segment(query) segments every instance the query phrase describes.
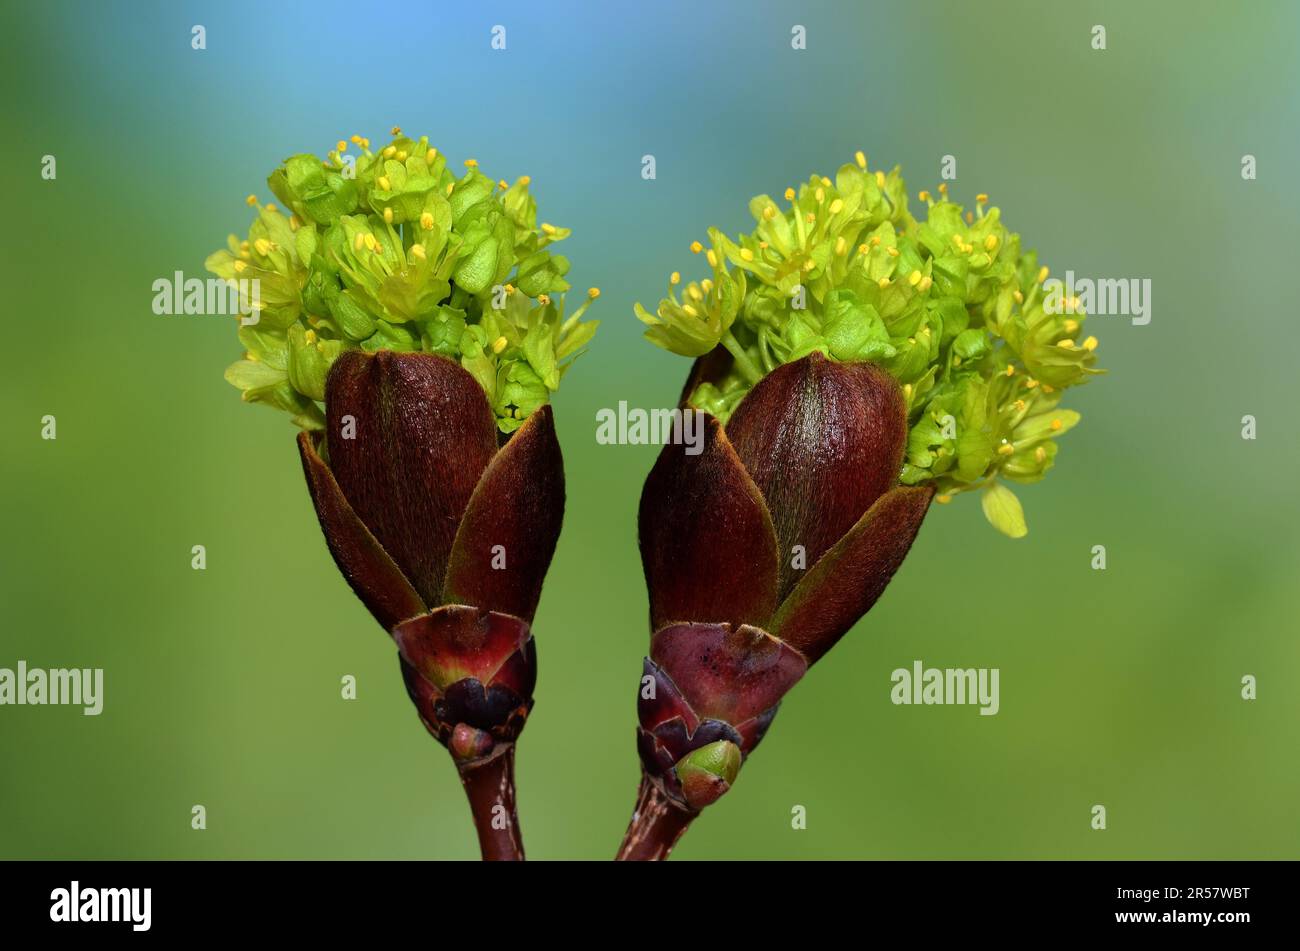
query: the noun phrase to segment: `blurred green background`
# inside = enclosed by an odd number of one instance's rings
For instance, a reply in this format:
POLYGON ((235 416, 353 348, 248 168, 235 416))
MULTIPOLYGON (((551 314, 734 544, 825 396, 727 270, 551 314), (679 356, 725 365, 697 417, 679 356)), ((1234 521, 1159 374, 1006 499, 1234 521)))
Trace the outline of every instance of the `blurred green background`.
POLYGON ((569 227, 574 286, 600 285, 602 329, 555 399, 569 482, 566 523, 535 626, 541 651, 538 703, 519 750, 520 817, 530 858, 609 858, 623 835, 635 792, 634 697, 649 632, 635 533, 636 501, 656 448, 596 445, 599 407, 671 405, 688 364, 641 341, 631 304, 657 300, 672 269, 693 273, 687 245, 713 223, 733 233, 748 225, 747 198, 835 168, 862 147, 875 167, 902 164, 912 192, 937 184, 942 154, 958 157, 957 201, 983 190, 1056 273, 1152 279, 1153 322, 1095 317, 1104 376, 1069 399, 1084 414, 1047 481, 1022 491, 1031 535, 1014 543, 986 526, 974 495, 932 512, 908 561, 879 605, 792 694, 734 790, 682 840, 679 858, 1169 858, 1296 857, 1300 851, 1296 610, 1297 541, 1294 300, 1296 193, 1285 177, 1297 161, 1297 7, 1287 4, 1149 3, 692 4, 441 5, 118 3, 5 5, 3 73, 6 335, 0 391, 0 665, 105 667, 106 707, 97 719, 67 707, 0 707, 0 857, 476 858, 477 846, 449 757, 423 732, 400 685, 394 650, 335 571, 310 508, 287 416, 244 405, 220 374, 240 352, 227 319, 154 316, 150 283, 177 270, 203 278, 202 259, 250 221, 243 199, 283 157, 357 132, 379 140, 394 122, 500 178, 531 174, 543 218, 569 227), (1000 667, 1002 711, 891 705, 889 672, 918 658, 930 666, 1000 667), (1259 181, 1241 180, 1244 153, 1258 156, 1259 181), (359 700, 340 699, 342 675, 358 677, 359 700), (1242 675, 1258 677, 1259 700, 1240 699, 1242 675), (507 51, 489 49, 492 25, 507 26, 507 51), (1108 830, 1090 830, 1090 808, 1107 806, 1108 830), (57 416, 58 440, 40 439, 42 415, 57 416), (192 804, 207 807, 208 829, 190 830, 192 804), (40 179, 42 155, 57 156, 57 181, 40 179), (207 571, 190 569, 192 545, 207 546, 207 571), (1092 25, 1106 25, 1108 50, 1090 49, 1092 25), (1258 417, 1259 439, 1241 439, 1242 415, 1258 417), (790 49, 792 25, 807 27, 808 50, 790 49), (657 156, 657 180, 640 178, 641 155, 657 156), (206 26, 207 50, 190 49, 191 25, 206 26), (1095 544, 1108 547, 1108 570, 1089 567, 1095 544), (793 805, 807 807, 807 830, 790 828, 793 805))

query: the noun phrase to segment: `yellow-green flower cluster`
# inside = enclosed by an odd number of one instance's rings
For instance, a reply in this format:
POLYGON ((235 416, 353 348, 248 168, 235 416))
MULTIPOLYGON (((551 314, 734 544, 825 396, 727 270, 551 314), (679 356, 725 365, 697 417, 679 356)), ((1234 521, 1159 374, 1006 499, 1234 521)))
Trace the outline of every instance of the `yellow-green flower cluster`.
POLYGON ((698 385, 688 402, 725 420, 751 387, 769 371, 817 350, 840 361, 869 361, 885 368, 899 381, 908 402, 910 435, 900 481, 907 485, 933 484, 941 504, 957 493, 978 488, 984 491, 984 511, 996 528, 1016 537, 1026 532, 1019 501, 999 480, 1035 482, 1053 465, 1057 438, 1076 424, 1080 415, 1058 407, 1064 390, 1094 375, 1096 339, 1081 336, 1082 312, 1070 305, 1060 314, 1045 311, 1043 284, 1048 272, 1002 223, 999 210, 980 194, 970 212, 949 200, 946 185, 917 196, 926 207, 925 219, 914 218, 900 171, 871 170, 862 152, 831 179, 819 176, 784 192, 784 203, 762 194, 749 202, 756 229, 734 240, 711 228, 707 248, 697 240, 690 249, 707 260, 709 277, 683 285, 676 271, 654 315, 636 305, 650 341, 675 353, 697 358, 721 346, 734 358, 725 376, 698 385))
POLYGON ((258 281, 252 310, 241 315, 239 337, 246 355, 227 369, 226 378, 250 400, 288 411, 303 429, 321 428, 326 373, 343 349, 422 351, 456 359, 482 385, 503 432, 513 431, 557 389, 562 375, 594 333, 599 322, 580 320, 599 290, 591 288, 573 313, 565 315, 567 259, 551 249, 570 232, 539 221, 528 177, 494 183, 471 158, 458 178, 427 138, 411 139, 394 127, 390 143, 375 152, 361 135, 339 143, 323 160, 311 154, 293 155, 271 174, 267 185, 283 207, 247 198, 258 211, 245 241, 231 235, 227 248, 208 257, 207 269, 229 281, 258 281))

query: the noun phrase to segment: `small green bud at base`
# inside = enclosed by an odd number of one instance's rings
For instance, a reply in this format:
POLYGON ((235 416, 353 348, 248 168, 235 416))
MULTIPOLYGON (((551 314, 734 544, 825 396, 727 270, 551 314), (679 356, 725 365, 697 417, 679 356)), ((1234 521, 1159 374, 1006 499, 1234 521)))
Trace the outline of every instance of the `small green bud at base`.
POLYGON ((694 810, 698 811, 713 803, 729 790, 739 771, 742 760, 740 748, 728 740, 720 740, 693 751, 677 763, 674 768, 688 805, 694 810))

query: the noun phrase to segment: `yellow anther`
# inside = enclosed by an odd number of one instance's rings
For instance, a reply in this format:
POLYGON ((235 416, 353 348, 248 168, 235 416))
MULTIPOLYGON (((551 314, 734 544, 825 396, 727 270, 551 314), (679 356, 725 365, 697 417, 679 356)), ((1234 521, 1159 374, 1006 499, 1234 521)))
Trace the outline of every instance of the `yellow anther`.
POLYGON ((407 158, 407 152, 404 150, 398 150, 395 155, 395 159, 399 162, 405 162, 407 158))
POLYGON ((703 249, 702 244, 698 241, 693 241, 690 245, 690 251, 695 254, 700 253, 703 249))
POLYGON ((762 213, 763 220, 772 220, 776 217, 777 211, 775 207, 771 205, 767 205, 764 209, 762 213))
POLYGON ((795 192, 793 188, 787 187, 784 193, 784 198, 788 201, 794 201, 795 197, 795 192))
POLYGON ((425 211, 421 216, 419 220, 419 224, 423 230, 432 230, 435 223, 433 215, 429 212, 425 211))
POLYGON ((844 235, 837 238, 834 250, 836 255, 843 255, 847 248, 847 243, 844 235))
POLYGON ((882 277, 877 281, 879 289, 884 289, 890 286, 891 282, 888 277, 882 277))
POLYGON ((1022 412, 1026 411, 1027 405, 1023 399, 1016 399, 1013 404, 1017 411, 1022 412))
POLYGON ((382 191, 391 191, 391 184, 390 179, 386 176, 382 175, 377 177, 376 183, 382 191))
POLYGON ((1075 333, 1079 327, 1078 321, 1071 319, 1067 319, 1063 324, 1063 329, 1069 334, 1075 333))
POLYGON ((367 233, 365 236, 365 243, 367 248, 373 252, 378 252, 381 248, 381 247, 377 239, 372 235, 367 233))
POLYGON ((939 193, 946 196, 948 191, 948 187, 946 183, 941 183, 937 186, 939 193))
POLYGON ((834 215, 839 213, 843 209, 844 205, 842 199, 836 198, 830 203, 829 210, 830 214, 834 215))
POLYGON ((913 286, 917 286, 921 280, 923 274, 918 270, 914 270, 909 274, 908 281, 913 286))
POLYGON ((964 243, 962 237, 958 234, 954 233, 951 238, 952 242, 959 250, 963 247, 964 243))
POLYGON ((1053 431, 1060 431, 1063 427, 1063 422, 1058 418, 1052 420, 1050 426, 1053 431))
POLYGON ((692 305, 686 303, 682 309, 684 313, 693 318, 697 317, 698 313, 692 305))
POLYGON ((860 150, 855 153, 854 157, 858 166, 864 170, 867 166, 867 158, 863 152, 860 150))
POLYGON ((881 237, 878 235, 873 235, 870 241, 870 243, 873 247, 877 247, 881 245, 882 241, 881 237))
POLYGON ((1008 365, 1005 370, 1005 374, 1007 377, 1011 377, 1015 375, 1015 370, 1012 365, 1008 365))
POLYGON ((523 187, 528 187, 531 183, 531 177, 528 175, 523 175, 518 180, 518 184, 523 187))
POLYGON ((1024 299, 1023 293, 1017 288, 1013 293, 1013 298, 1018 304, 1023 303, 1024 299))
POLYGON ((423 245, 419 244, 412 245, 411 251, 415 258, 422 261, 426 259, 427 253, 423 245))
POLYGON ((1024 383, 1026 389, 1034 389, 1039 385, 1039 381, 1031 378, 1026 380, 1025 385, 1024 383))
POLYGON ((1042 266, 1039 271, 1037 277, 1038 283, 1043 283, 1049 275, 1049 268, 1046 266, 1042 266))
POLYGON ((255 195, 249 194, 245 200, 247 205, 252 206, 256 206, 257 202, 257 199, 255 195))
POLYGON ((477 168, 478 164, 476 159, 471 158, 465 160, 464 163, 467 168, 473 169, 477 168))
POLYGON ((687 292, 690 297, 697 302, 703 300, 704 296, 700 288, 692 284, 688 288, 687 292))
POLYGON ((990 234, 985 238, 984 247, 987 251, 991 252, 997 248, 998 244, 998 237, 994 234, 990 234))
POLYGON ((892 257, 898 257, 900 253, 896 247, 891 246, 887 249, 887 253, 892 257))
POLYGON ((360 144, 362 148, 368 150, 371 144, 369 138, 362 137, 360 144))
POLYGON ((600 289, 597 287, 590 287, 587 292, 589 298, 593 300, 599 297, 601 293, 600 289))
POLYGON ((553 224, 547 223, 541 223, 541 231, 548 236, 553 235, 557 233, 557 229, 553 224))
POLYGON ((253 245, 258 254, 265 256, 269 255, 272 250, 271 242, 265 238, 258 238, 253 245))
POLYGON ((436 148, 431 147, 426 151, 425 158, 426 164, 431 165, 435 162, 438 153, 436 148))
POLYGON ((935 495, 934 501, 939 504, 949 504, 952 500, 952 496, 947 494, 935 495))
POLYGON ((985 193, 978 193, 975 199, 977 203, 982 204, 988 202, 989 196, 985 193))
POLYGON ((504 190, 508 190, 509 186, 505 179, 501 179, 503 180, 499 180, 498 185, 499 189, 504 190))
POLYGON ((233 266, 236 273, 241 273, 247 269, 247 264, 242 260, 236 260, 233 266))
POLYGON ((814 195, 816 200, 819 204, 825 200, 825 193, 824 188, 819 187, 815 190, 814 195))
POLYGON ((447 196, 451 196, 454 190, 455 186, 455 182, 449 182, 445 190, 445 193, 447 196))
POLYGON ((548 305, 552 302, 548 294, 543 293, 538 295, 538 302, 543 305, 548 305))
POLYGON ((1014 445, 1010 443, 1004 443, 998 447, 997 451, 999 455, 1003 455, 1004 456, 1013 454, 1015 451, 1014 445))
POLYGON ((269 203, 264 206, 264 210, 268 212, 275 213, 279 210, 274 203, 269 203))
POLYGON ((511 295, 515 293, 516 289, 512 284, 508 283, 505 286, 505 288, 507 295, 511 295))
POLYGON ((718 263, 716 253, 711 247, 706 254, 706 258, 710 266, 711 267, 716 268, 718 263))
POLYGON ((1059 341, 1057 345, 1062 349, 1069 350, 1074 349, 1075 344, 1073 340, 1067 338, 1059 341))
POLYGON ((302 225, 295 213, 289 217, 289 224, 292 231, 296 231, 302 225))
POLYGON ((921 190, 918 194, 918 199, 926 202, 930 201, 931 197, 930 193, 926 190, 921 190))
POLYGON ((346 151, 348 143, 344 140, 339 140, 336 144, 336 150, 341 153, 346 151))
POLYGON ((974 222, 974 213, 967 211, 965 215, 965 219, 968 225, 974 222))
POLYGON ((353 135, 350 139, 353 144, 361 145, 363 140, 360 135, 353 135))
POLYGON ((305 342, 310 345, 315 343, 317 339, 317 335, 314 330, 308 330, 305 332, 304 337, 305 342))
POLYGON ((761 250, 765 250, 769 247, 768 242, 764 241, 759 241, 758 245, 761 250))
POLYGON ((396 153, 397 149, 395 145, 390 145, 383 149, 381 154, 385 157, 393 157, 396 153))
POLYGON ((1038 446, 1035 450, 1034 456, 1036 461, 1041 464, 1046 461, 1047 455, 1045 448, 1042 446, 1038 446))
POLYGON ((802 269, 803 272, 808 273, 815 269, 816 263, 813 259, 809 258, 803 262, 802 269))
POLYGON ((500 354, 508 345, 508 339, 504 336, 500 336, 493 342, 492 347, 494 354, 500 354))
POLYGON ((1049 394, 1055 392, 1055 388, 1047 384, 1043 384, 1042 389, 1044 393, 1049 394))
POLYGON ((903 393, 905 397, 910 400, 913 392, 913 388, 912 384, 908 383, 903 386, 903 393))
POLYGON ((1098 344, 1097 338, 1094 336, 1090 336, 1083 342, 1082 346, 1084 350, 1091 351, 1095 350, 1098 344))
POLYGON ((859 254, 864 255, 869 254, 869 247, 866 243, 862 243, 864 244, 859 245, 858 250, 859 254))
MULTIPOLYGON (((928 275, 924 275, 918 285, 918 290, 921 292, 927 292, 933 283, 932 278, 928 275)), ((924 332, 929 333, 929 328, 927 325, 924 332)))
POLYGON ((395 124, 391 129, 391 134, 395 136, 400 135, 402 131, 400 127, 395 124))
POLYGON ((670 274, 670 284, 675 286, 680 283, 681 277, 680 272, 675 271, 670 274))
POLYGON ((705 279, 700 282, 700 285, 706 293, 711 292, 713 286, 713 282, 709 279, 705 279))
POLYGON ((741 248, 739 253, 742 260, 748 262, 754 260, 754 255, 752 250, 748 248, 741 248))
POLYGON ((882 170, 877 170, 875 177, 876 181, 878 187, 883 190, 886 184, 886 177, 882 170))
POLYGON ((383 211, 383 219, 388 224, 392 224, 394 219, 393 211, 391 207, 386 207, 383 211))
POLYGON ((816 219, 815 213, 810 212, 806 214, 805 219, 808 224, 812 224, 815 223, 816 219))

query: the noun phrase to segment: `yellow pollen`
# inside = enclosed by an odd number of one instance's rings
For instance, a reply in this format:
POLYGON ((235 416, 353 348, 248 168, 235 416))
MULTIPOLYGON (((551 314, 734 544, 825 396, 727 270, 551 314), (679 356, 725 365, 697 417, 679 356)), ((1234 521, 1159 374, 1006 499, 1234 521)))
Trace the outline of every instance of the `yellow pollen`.
POLYGON ((842 199, 837 198, 830 203, 829 210, 830 214, 834 215, 839 213, 843 209, 844 205, 842 199))
POLYGON ((383 150, 382 151, 382 155, 385 157, 392 157, 396 154, 397 149, 395 145, 390 145, 383 150))
POLYGON ((274 213, 278 211, 277 206, 273 203, 269 203, 264 206, 265 211, 274 213))
POLYGON ((713 283, 710 279, 706 279, 702 281, 701 280, 700 285, 706 293, 711 291, 713 287, 713 283))
POLYGON ((1049 275, 1049 269, 1046 265, 1040 268, 1037 277, 1038 283, 1043 283, 1049 275))
POLYGON ((314 330, 307 330, 304 335, 305 342, 310 345, 315 343, 317 339, 317 335, 314 330))
POLYGON ((1053 419, 1050 425, 1053 431, 1058 431, 1062 429, 1063 425, 1062 421, 1058 418, 1059 419, 1053 419))
POLYGON ((1005 370, 1005 374, 1007 377, 1011 377, 1015 375, 1015 370, 1012 365, 1008 365, 1005 370))
POLYGON ((886 177, 883 171, 877 170, 875 177, 876 181, 878 187, 883 190, 886 184, 886 177))
POLYGON ((544 305, 548 305, 552 302, 548 294, 543 293, 538 295, 538 300, 540 304, 544 305))
POLYGON ((411 249, 413 255, 420 260, 425 260, 427 255, 424 246, 419 244, 414 244, 411 249))
POLYGON ((423 230, 431 230, 434 225, 434 218, 431 213, 426 211, 421 216, 419 220, 420 225, 423 230))
POLYGON ((432 165, 436 159, 438 153, 436 148, 431 147, 426 151, 425 158, 426 164, 432 165))
POLYGON ((1073 349, 1075 345, 1073 340, 1067 338, 1058 342, 1058 346, 1063 349, 1069 350, 1073 349))
POLYGON ((753 260, 754 256, 753 251, 748 248, 743 248, 739 251, 741 259, 748 262, 753 260))
POLYGON ((1068 319, 1063 323, 1063 327, 1067 333, 1072 334, 1078 330, 1079 325, 1078 321, 1072 319, 1068 319))
POLYGON ((514 294, 516 289, 512 284, 508 283, 505 285, 505 289, 508 295, 514 294))
POLYGON ((976 196, 976 202, 981 204, 985 203, 989 200, 989 196, 985 193, 978 193, 976 196))
POLYGON ((997 453, 1001 455, 1009 455, 1013 454, 1015 450, 1013 445, 1009 443, 1005 443, 998 447, 997 453))
POLYGON ((805 219, 807 223, 811 224, 815 223, 816 219, 815 213, 810 212, 806 214, 805 219))
POLYGON ((862 243, 864 244, 859 245, 858 250, 859 254, 864 255, 869 254, 869 247, 866 243, 862 243))
POLYGON ((359 135, 352 135, 351 138, 351 143, 359 145, 362 143, 362 137, 359 135))
POLYGON ((716 268, 718 263, 716 253, 711 247, 706 254, 706 258, 710 266, 716 268))
POLYGON ((882 241, 881 237, 878 235, 873 235, 871 239, 870 243, 873 247, 877 247, 881 245, 882 241))
POLYGON ((344 140, 339 140, 336 144, 336 149, 339 153, 346 151, 348 143, 344 140))
POLYGON ((760 241, 758 245, 760 249, 765 250, 769 247, 768 242, 764 241, 760 241))
POLYGON ((407 152, 404 150, 399 150, 395 156, 396 160, 400 162, 405 162, 407 157, 407 152))
POLYGON ((858 166, 864 170, 867 166, 867 159, 864 153, 860 150, 855 153, 855 160, 858 166))
POLYGON ((941 495, 936 495, 934 501, 940 504, 949 504, 952 500, 952 496, 947 494, 939 494, 941 495))
POLYGON ((494 353, 499 354, 508 346, 508 339, 504 336, 500 336, 493 342, 492 347, 494 353))
POLYGON ((1033 389, 1039 385, 1039 381, 1031 378, 1026 380, 1025 385, 1025 389, 1033 389))
POLYGON ((499 189, 503 190, 507 190, 509 187, 508 183, 503 179, 498 182, 499 189))
POLYGON ((1027 405, 1023 399, 1016 399, 1013 404, 1018 412, 1022 412, 1026 410, 1027 405))
POLYGON ((887 277, 881 277, 877 283, 879 288, 884 289, 890 286, 890 279, 887 277))
MULTIPOLYGON (((918 285, 918 290, 922 292, 928 291, 933 282, 931 277, 928 275, 924 275, 918 285)), ((924 332, 929 333, 929 328, 927 325, 924 332)))
POLYGON ((1082 344, 1083 349, 1090 351, 1095 350, 1098 344, 1097 338, 1094 336, 1089 336, 1082 344))
POLYGON ((765 207, 762 214, 764 220, 771 220, 775 218, 777 212, 774 206, 768 205, 770 206, 765 207))
POLYGON ((383 214, 384 221, 388 224, 392 224, 394 217, 393 212, 391 207, 384 209, 383 214))
POLYGON ((549 223, 542 223, 541 227, 541 231, 548 236, 556 234, 557 230, 555 226, 549 223))
POLYGON ((587 292, 589 298, 593 300, 599 297, 601 293, 600 289, 597 287, 590 287, 587 292))
POLYGON ((272 249, 270 241, 265 238, 258 238, 253 245, 258 254, 265 256, 269 255, 272 249))
POLYGON ((518 184, 523 187, 528 187, 531 183, 531 177, 528 175, 523 175, 518 180, 518 184))
POLYGON ((384 191, 391 191, 391 183, 388 177, 382 175, 377 177, 376 184, 384 191))
POLYGON ((939 193, 946 196, 948 189, 947 183, 941 183, 937 186, 939 193))
POLYGON ((784 193, 784 198, 788 201, 793 201, 795 198, 795 192, 793 188, 787 187, 784 193))
POLYGON ((391 129, 391 134, 395 136, 400 135, 402 131, 400 127, 395 124, 391 129))
POLYGON ((256 206, 257 202, 257 199, 255 195, 249 194, 245 200, 247 205, 252 206, 256 206))
POLYGON ((467 168, 473 169, 477 168, 478 164, 476 159, 471 158, 465 160, 464 163, 467 168))
POLYGON ((988 251, 993 251, 998 245, 998 237, 994 234, 989 234, 984 241, 984 248, 988 251))
POLYGON ((370 146, 370 139, 362 137, 360 144, 362 148, 368 150, 370 146))
POLYGON ((693 241, 690 246, 690 251, 695 254, 700 253, 703 249, 702 244, 698 241, 693 241))
POLYGON ((1043 384, 1042 387, 1043 392, 1049 394, 1055 392, 1055 389, 1051 386, 1047 384, 1043 384))
POLYGON ((888 254, 892 257, 898 257, 900 253, 896 247, 890 246, 887 250, 888 254))
POLYGON ((676 285, 680 283, 681 277, 680 272, 675 271, 670 274, 670 285, 676 285))
POLYGON ((690 285, 687 292, 690 297, 697 302, 703 300, 703 294, 700 289, 694 285, 690 285))
POLYGON ((820 203, 825 200, 825 193, 824 188, 820 187, 815 190, 814 196, 815 195, 816 202, 820 203))
POLYGON ((918 194, 918 199, 922 201, 929 201, 931 197, 930 193, 926 190, 921 190, 918 194))
POLYGON ((241 260, 236 260, 233 265, 236 273, 241 273, 247 268, 247 264, 241 260))
POLYGON ((684 313, 693 318, 699 316, 693 305, 687 304, 682 307, 684 313))

